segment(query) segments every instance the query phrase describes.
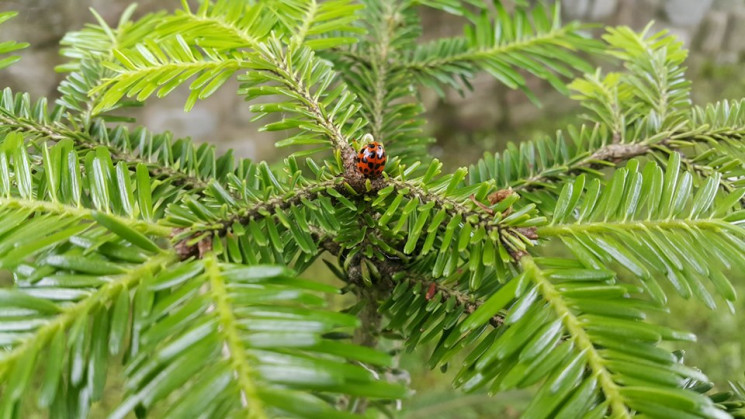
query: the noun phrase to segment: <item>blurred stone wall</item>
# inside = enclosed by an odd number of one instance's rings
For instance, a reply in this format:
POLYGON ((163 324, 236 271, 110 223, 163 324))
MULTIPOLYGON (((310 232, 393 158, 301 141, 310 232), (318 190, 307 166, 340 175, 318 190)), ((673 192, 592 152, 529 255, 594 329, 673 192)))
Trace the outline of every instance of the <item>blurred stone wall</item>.
POLYGON ((650 21, 655 21, 657 28, 667 28, 681 38, 691 49, 694 56, 702 54, 719 62, 738 62, 745 49, 745 0, 564 0, 563 4, 565 13, 568 17, 585 21, 600 22, 617 25, 628 25, 640 30, 650 21))
MULTIPOLYGON (((659 28, 666 27, 679 36, 692 48, 694 58, 727 63, 739 62, 745 50, 745 0, 564 0, 562 6, 567 19, 627 25, 640 29, 653 19, 659 28)), ((0 72, 0 87, 9 86, 17 91, 28 91, 35 97, 43 96, 54 97, 56 86, 63 76, 54 72, 54 66, 63 62, 58 54, 58 42, 65 32, 81 28, 85 23, 94 21, 88 9, 93 7, 113 26, 129 1, 125 0, 0 0, 0 11, 15 10, 21 12, 18 17, 0 26, 0 38, 29 42, 32 46, 24 51, 22 62, 0 72)), ((233 148, 241 155, 254 158, 270 158, 275 152, 270 135, 256 133, 257 124, 249 123, 248 107, 235 93, 237 84, 232 81, 206 101, 199 102, 192 112, 184 114, 182 110, 187 93, 182 89, 163 99, 152 99, 146 109, 135 113, 139 121, 155 131, 171 130, 178 136, 190 136, 196 140, 216 143, 220 149, 233 148)), ((521 93, 508 91, 486 75, 474 80, 474 93, 462 98, 455 92, 442 99, 431 92, 423 92, 423 97, 432 117, 431 130, 440 140, 470 133, 503 131, 535 120, 565 113, 567 100, 539 83, 534 84, 545 107, 538 111, 521 93)), ((428 37, 447 36, 460 33, 461 22, 450 16, 428 11, 423 17, 428 37)), ((158 8, 178 8, 179 1, 139 0, 136 16, 158 8)))

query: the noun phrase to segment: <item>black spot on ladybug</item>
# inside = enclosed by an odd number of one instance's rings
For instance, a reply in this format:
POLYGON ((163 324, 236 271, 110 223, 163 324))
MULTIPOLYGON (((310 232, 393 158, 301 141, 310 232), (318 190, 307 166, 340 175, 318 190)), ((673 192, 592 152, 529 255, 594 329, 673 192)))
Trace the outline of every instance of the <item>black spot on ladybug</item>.
POLYGON ((370 169, 373 169, 375 167, 374 163, 370 162, 368 162, 367 165, 370 169))

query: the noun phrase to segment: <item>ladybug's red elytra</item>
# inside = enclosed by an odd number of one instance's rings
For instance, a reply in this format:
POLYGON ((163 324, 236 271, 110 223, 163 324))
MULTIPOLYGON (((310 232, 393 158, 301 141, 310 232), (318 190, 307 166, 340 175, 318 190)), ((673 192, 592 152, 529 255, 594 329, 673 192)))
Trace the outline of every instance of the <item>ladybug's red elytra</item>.
POLYGON ((372 141, 360 150, 356 158, 356 164, 357 170, 367 178, 378 178, 382 173, 386 164, 387 158, 383 145, 376 141, 372 141))

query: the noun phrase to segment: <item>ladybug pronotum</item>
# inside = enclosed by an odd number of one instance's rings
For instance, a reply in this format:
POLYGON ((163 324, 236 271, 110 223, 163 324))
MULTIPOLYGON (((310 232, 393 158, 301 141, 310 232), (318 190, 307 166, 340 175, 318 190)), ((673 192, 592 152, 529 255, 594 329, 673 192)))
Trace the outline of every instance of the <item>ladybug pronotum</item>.
POLYGON ((358 171, 367 178, 376 178, 380 176, 384 169, 387 159, 383 145, 376 141, 372 141, 360 150, 356 158, 356 166, 358 171))

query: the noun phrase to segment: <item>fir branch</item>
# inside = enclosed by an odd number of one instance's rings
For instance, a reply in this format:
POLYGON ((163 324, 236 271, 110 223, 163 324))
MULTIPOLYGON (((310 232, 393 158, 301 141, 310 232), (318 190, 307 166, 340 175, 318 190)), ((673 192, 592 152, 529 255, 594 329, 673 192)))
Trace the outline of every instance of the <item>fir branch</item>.
POLYGON ((247 12, 238 18, 231 18, 221 13, 221 8, 210 5, 209 11, 201 11, 196 15, 189 10, 188 3, 183 2, 185 11, 168 17, 160 26, 159 35, 168 36, 179 32, 189 43, 196 40, 200 45, 210 46, 212 42, 219 40, 221 45, 228 45, 232 48, 253 48, 265 38, 266 34, 261 28, 246 26, 251 23, 265 24, 269 22, 257 22, 253 21, 261 12, 257 12, 254 7, 248 7, 247 12))
POLYGON ((379 20, 376 24, 382 24, 382 30, 376 31, 377 38, 371 46, 373 52, 372 56, 368 58, 371 64, 373 79, 371 84, 372 92, 372 102, 370 122, 371 126, 371 132, 374 138, 378 139, 382 139, 385 112, 386 98, 388 92, 387 85, 391 62, 389 58, 389 54, 392 48, 391 42, 399 25, 400 25, 403 12, 390 1, 384 1, 381 5, 382 9, 379 20))
POLYGON ((246 351, 238 331, 239 323, 234 314, 234 310, 222 276, 218 266, 218 262, 214 254, 209 254, 205 259, 205 271, 209 281, 209 293, 216 309, 219 325, 219 331, 225 342, 226 351, 236 375, 241 390, 241 400, 245 407, 250 406, 248 418, 259 419, 266 417, 263 406, 263 402, 257 394, 257 390, 253 380, 255 373, 247 357, 246 351))
POLYGON ((240 207, 228 214, 225 218, 221 219, 213 220, 203 225, 197 226, 179 235, 185 237, 201 231, 211 231, 217 236, 223 236, 229 232, 234 223, 245 225, 250 222, 252 218, 270 216, 278 210, 286 209, 299 204, 305 199, 312 200, 321 195, 325 195, 326 191, 331 188, 340 192, 346 192, 346 188, 343 187, 342 178, 333 178, 328 180, 303 186, 296 187, 286 194, 280 195, 275 195, 267 199, 245 206, 240 207))
POLYGON ((575 54, 568 53, 564 50, 586 49, 591 50, 595 48, 595 42, 579 35, 577 23, 561 26, 559 6, 550 10, 542 5, 536 6, 532 13, 534 18, 530 20, 524 7, 518 6, 511 16, 500 3, 496 3, 496 16, 492 22, 485 10, 473 20, 474 25, 465 27, 466 37, 447 38, 423 45, 412 51, 407 60, 399 64, 400 68, 415 77, 419 82, 441 91, 439 84, 448 84, 460 90, 459 81, 471 78, 479 71, 485 71, 512 89, 521 89, 531 99, 537 102, 527 86, 527 82, 518 70, 526 70, 535 76, 546 80, 554 87, 563 92, 568 90, 557 74, 569 78, 574 70, 590 71, 589 65, 575 54))
POLYGON ((589 156, 578 159, 566 165, 558 162, 554 165, 544 168, 528 178, 514 181, 510 185, 515 191, 526 190, 530 190, 542 187, 547 184, 561 179, 566 176, 579 173, 589 168, 594 169, 616 165, 636 157, 644 155, 651 151, 652 147, 643 143, 638 143, 620 144, 610 143, 594 151, 589 156))
MULTIPOLYGON (((434 296, 440 295, 445 302, 451 297, 455 299, 456 305, 464 307, 466 313, 472 313, 480 307, 484 302, 483 298, 476 297, 472 292, 467 292, 455 287, 456 284, 451 283, 446 280, 440 280, 420 271, 412 265, 416 262, 407 262, 403 259, 385 257, 375 260, 374 263, 380 275, 375 285, 379 293, 377 300, 382 301, 389 298, 394 288, 401 280, 415 285, 419 285, 434 296)), ((319 230, 315 235, 321 249, 336 257, 342 254, 343 249, 333 237, 324 236, 319 230)), ((488 321, 494 328, 499 327, 503 322, 504 318, 503 314, 496 314, 488 321)), ((365 243, 371 243, 367 235, 383 233, 376 228, 371 231, 367 231, 365 239, 358 246, 365 249, 365 243)), ((363 286, 361 278, 349 279, 350 282, 363 286)), ((401 249, 395 249, 400 256, 406 257, 401 249)), ((467 266, 461 266, 456 271, 462 271, 467 266)))
POLYGON ((306 0, 285 0, 264 3, 276 16, 279 23, 273 32, 277 34, 284 32, 289 39, 287 43, 292 47, 306 46, 316 50, 338 47, 339 45, 354 43, 358 39, 348 35, 360 31, 353 24, 357 19, 356 11, 363 7, 350 0, 332 0, 328 1, 306 0))
POLYGON ((536 284, 539 292, 562 323, 566 329, 570 340, 574 342, 579 352, 585 352, 587 359, 587 365, 592 374, 597 377, 598 383, 606 400, 608 401, 612 417, 631 419, 631 414, 620 392, 619 387, 613 380, 612 372, 606 366, 606 362, 583 327, 580 320, 567 305, 564 299, 553 285, 545 276, 542 270, 537 266, 532 257, 523 257, 520 262, 527 276, 536 284))
POLYGON ((128 51, 115 51, 119 65, 114 68, 116 75, 106 80, 92 90, 89 94, 101 94, 100 100, 93 109, 94 114, 114 107, 124 97, 134 97, 139 101, 144 101, 157 91, 157 96, 164 96, 189 78, 198 74, 198 78, 190 84, 190 94, 185 104, 185 110, 189 112, 197 100, 209 97, 237 71, 247 65, 243 58, 222 56, 211 50, 200 51, 187 45, 178 34, 175 39, 170 39, 157 44, 153 42, 141 48, 128 51))
POLYGON ((465 219, 474 217, 478 220, 478 224, 485 227, 489 231, 495 230, 499 232, 499 225, 494 223, 494 217, 482 208, 477 206, 471 208, 462 202, 444 195, 431 192, 427 190, 418 182, 403 180, 396 178, 391 178, 388 182, 400 191, 408 191, 408 195, 419 200, 423 203, 435 202, 437 207, 446 209, 451 216, 460 215, 465 219))
POLYGON ((370 125, 370 134, 378 141, 383 141, 390 155, 398 155, 404 165, 427 159, 426 147, 435 140, 422 135, 424 109, 417 100, 415 79, 402 69, 395 69, 395 64, 401 62, 405 53, 416 45, 416 39, 421 33, 419 18, 416 11, 416 1, 380 1, 365 1, 361 23, 368 33, 354 47, 347 50, 334 50, 325 55, 332 60, 349 89, 355 92, 361 105, 361 112, 370 125))
MULTIPOLYGON (((74 219, 94 220, 95 211, 87 208, 76 207, 56 202, 52 202, 37 200, 24 199, 13 197, 0 197, 0 208, 17 209, 27 210, 31 212, 58 215, 74 219)), ((172 232, 172 228, 155 223, 138 219, 133 219, 112 214, 106 215, 112 218, 121 224, 141 233, 163 237, 168 237, 172 232)))
POLYGON ((574 224, 552 225, 537 227, 536 232, 540 237, 550 237, 573 236, 577 234, 585 234, 594 233, 598 234, 621 231, 628 232, 645 232, 667 230, 672 230, 689 231, 692 229, 701 230, 742 232, 740 228, 721 220, 697 219, 662 219, 658 220, 634 220, 612 221, 584 222, 580 224, 574 224))
POLYGON ((729 304, 737 295, 727 275, 745 270, 745 175, 745 105, 724 103, 691 110, 681 44, 665 34, 637 34, 627 28, 608 30, 606 51, 620 59, 627 71, 587 77, 571 85, 595 123, 552 140, 509 145, 504 153, 443 176, 441 163, 427 156, 418 86, 463 88, 478 71, 486 71, 506 85, 529 93, 525 71, 566 91, 562 78, 589 67, 575 52, 594 50, 595 42, 582 37, 578 23, 562 26, 559 10, 517 2, 508 12, 499 1, 486 8, 481 2, 364 0, 361 21, 351 0, 246 2, 239 0, 204 0, 197 11, 152 14, 130 23, 131 6, 115 30, 102 21, 65 39, 73 73, 59 90, 65 95, 54 110, 6 90, 0 100, 0 213, 10 221, 0 228, 0 265, 14 273, 14 284, 0 294, 0 307, 14 315, 0 320, 0 343, 9 348, 0 360, 1 413, 21 412, 45 356, 57 363, 45 371, 39 404, 80 417, 105 394, 106 364, 127 345, 125 399, 111 417, 156 412, 179 418, 195 411, 215 416, 343 416, 344 400, 356 397, 355 412, 404 397, 402 387, 378 379, 391 358, 374 350, 382 328, 407 340, 410 349, 433 345, 430 367, 449 365, 465 348, 472 348, 453 382, 467 391, 497 392, 539 384, 539 391, 523 414, 527 417, 632 416, 725 417, 708 397, 689 389, 707 377, 681 363, 661 342, 691 340, 695 336, 644 321, 653 303, 665 307, 667 295, 658 282, 663 277, 684 297, 695 295, 714 308, 713 288, 729 304), (332 151, 332 157, 300 167, 293 155, 272 170, 268 164, 215 156, 215 148, 121 127, 109 128, 94 113, 126 105, 121 98, 163 95, 191 80, 187 107, 210 95, 237 72, 242 71, 240 93, 249 101, 263 96, 284 97, 251 105, 256 117, 281 116, 261 129, 296 131, 277 145, 307 145, 297 155, 332 151), (337 288, 296 277, 325 251, 337 256, 339 267, 329 267, 357 297, 358 316, 318 309, 337 288), (455 12, 469 20, 465 36, 416 45, 422 28, 415 11, 420 3, 455 12), (365 125, 391 155, 385 176, 369 180, 356 170, 353 145, 366 140, 365 125), (556 237, 575 258, 538 258, 530 254, 556 237), (634 277, 639 283, 618 283, 618 270, 634 277), (360 346, 339 340, 352 334, 360 346), (644 168, 636 156, 649 157, 644 168))
MULTIPOLYGON (((29 46, 29 44, 24 42, 21 43, 13 41, 6 41, 1 43, 0 44, 0 54, 5 54, 17 51, 25 48, 29 46)), ((17 55, 10 55, 5 57, 0 58, 0 69, 6 68, 21 59, 21 57, 17 55)), ((0 12, 0 24, 16 16, 18 12, 10 11, 3 12, 0 12)))
MULTIPOLYGON (((578 155, 572 156, 567 160, 558 160, 547 166, 543 167, 528 177, 508 182, 508 186, 512 187, 515 191, 540 189, 571 176, 601 168, 616 167, 631 159, 653 153, 661 152, 668 156, 672 153, 681 153, 685 156, 686 148, 694 144, 706 145, 715 137, 720 141, 733 140, 737 142, 744 133, 740 130, 720 130, 703 126, 687 131, 674 131, 658 133, 646 138, 626 143, 614 143, 610 141, 602 141, 600 146, 591 146, 585 149, 577 149, 578 155)), ((721 179, 726 183, 727 179, 721 179)))
POLYGON ((168 180, 178 186, 186 186, 191 191, 197 193, 207 187, 207 181, 171 166, 156 164, 146 159, 114 146, 113 144, 100 142, 95 135, 86 132, 73 130, 60 124, 43 124, 29 118, 20 118, 9 113, 4 109, 0 108, 0 124, 37 138, 56 141, 72 140, 79 149, 90 150, 103 146, 108 149, 113 159, 117 161, 123 161, 131 165, 135 165, 139 163, 146 165, 152 177, 162 180, 168 180))
MULTIPOLYGON (((133 23, 130 19, 136 8, 136 4, 131 4, 122 13, 117 26, 113 29, 94 9, 90 9, 98 24, 88 24, 80 31, 68 32, 59 43, 63 46, 60 53, 70 60, 54 69, 59 72, 70 72, 57 88, 61 95, 56 102, 69 110, 77 111, 79 115, 71 116, 81 122, 87 128, 98 114, 94 111, 102 97, 100 92, 90 93, 103 83, 106 78, 113 76, 113 72, 103 64, 112 60, 116 49, 128 48, 141 41, 143 36, 150 36, 162 18, 163 13, 152 13, 133 23)), ((124 105, 120 103, 112 108, 124 105)))
POLYGON ((303 79, 301 73, 290 68, 287 61, 289 57, 288 51, 278 50, 275 48, 271 50, 265 48, 260 50, 262 57, 272 64, 272 67, 258 70, 271 74, 280 79, 282 84, 288 89, 299 97, 302 104, 313 119, 323 130, 324 135, 329 139, 337 150, 345 150, 349 147, 347 140, 342 132, 341 127, 334 122, 329 115, 323 104, 319 101, 317 96, 312 94, 310 88, 303 79))
MULTIPOLYGON (((455 299, 456 305, 464 308, 464 312, 468 314, 475 312, 478 308, 484 304, 484 298, 475 297, 473 293, 464 291, 451 286, 447 281, 438 281, 434 278, 416 272, 409 268, 392 264, 393 266, 386 266, 384 269, 400 276, 405 275, 403 280, 415 285, 420 284, 424 290, 427 290, 427 296, 432 295, 428 300, 442 296, 442 301, 446 301, 451 298, 455 299)), ((498 313, 491 317, 488 322, 494 328, 500 327, 504 321, 504 314, 498 313)), ((468 268, 465 265, 458 268, 458 272, 468 268)))
MULTIPOLYGON (((681 156, 681 162, 686 168, 686 170, 697 174, 702 179, 706 179, 712 176, 716 176, 719 172, 709 165, 695 163, 690 157, 681 156)), ((735 192, 739 187, 735 184, 738 180, 732 180, 723 175, 720 180, 719 185, 722 191, 729 193, 735 192)), ((742 206, 745 207, 745 196, 740 201, 742 206)))
POLYGON ((305 10, 301 19, 299 27, 295 30, 291 40, 291 45, 299 46, 303 44, 319 12, 319 4, 314 0, 312 0, 305 3, 305 10))
POLYGON ((643 280, 644 285, 656 301, 663 302, 667 298, 655 278, 664 277, 685 297, 696 294, 713 308, 715 302, 701 284, 703 279, 710 278, 720 294, 727 300, 735 300, 735 292, 724 273, 732 268, 732 264, 742 265, 742 241, 745 234, 740 224, 743 188, 718 199, 721 175, 717 173, 706 179, 705 183, 694 188, 692 175, 688 172, 680 173, 681 156, 672 152, 663 170, 653 162, 647 163, 641 171, 637 160, 631 160, 625 168, 619 168, 603 187, 597 178, 585 187, 585 175, 566 184, 559 195, 550 224, 536 228, 539 237, 560 237, 573 253, 588 266, 600 268, 609 261, 616 260, 643 280), (706 237, 707 247, 699 250, 696 243, 706 237))
POLYGON ((428 203, 434 203, 437 208, 444 209, 451 218, 457 216, 470 223, 475 227, 483 227, 487 234, 487 240, 491 240, 496 235, 515 260, 519 259, 524 252, 523 248, 516 247, 515 243, 522 243, 534 238, 534 232, 532 227, 519 227, 503 225, 500 220, 505 214, 495 214, 489 209, 475 204, 472 208, 458 200, 451 198, 444 194, 434 193, 425 189, 422 185, 416 182, 403 180, 396 178, 392 178, 387 182, 394 187, 400 193, 404 192, 409 198, 420 200, 424 206, 428 203))
POLYGON ((37 351, 47 345, 57 331, 65 331, 82 317, 88 316, 91 310, 99 306, 112 304, 119 294, 138 287, 142 281, 154 274, 170 263, 175 261, 175 255, 171 253, 162 253, 152 257, 146 262, 130 270, 119 277, 115 277, 88 297, 72 305, 60 309, 59 314, 34 332, 31 336, 11 351, 0 357, 0 376, 4 375, 10 366, 17 361, 29 350, 37 351))
POLYGON ((423 60, 414 58, 400 65, 400 68, 415 73, 424 73, 441 67, 450 66, 454 68, 470 63, 478 62, 482 60, 492 59, 501 55, 505 55, 538 46, 553 46, 561 41, 561 39, 574 32, 576 28, 569 26, 564 26, 557 29, 532 37, 522 40, 493 46, 489 48, 470 49, 450 55, 443 56, 425 59, 423 60))

